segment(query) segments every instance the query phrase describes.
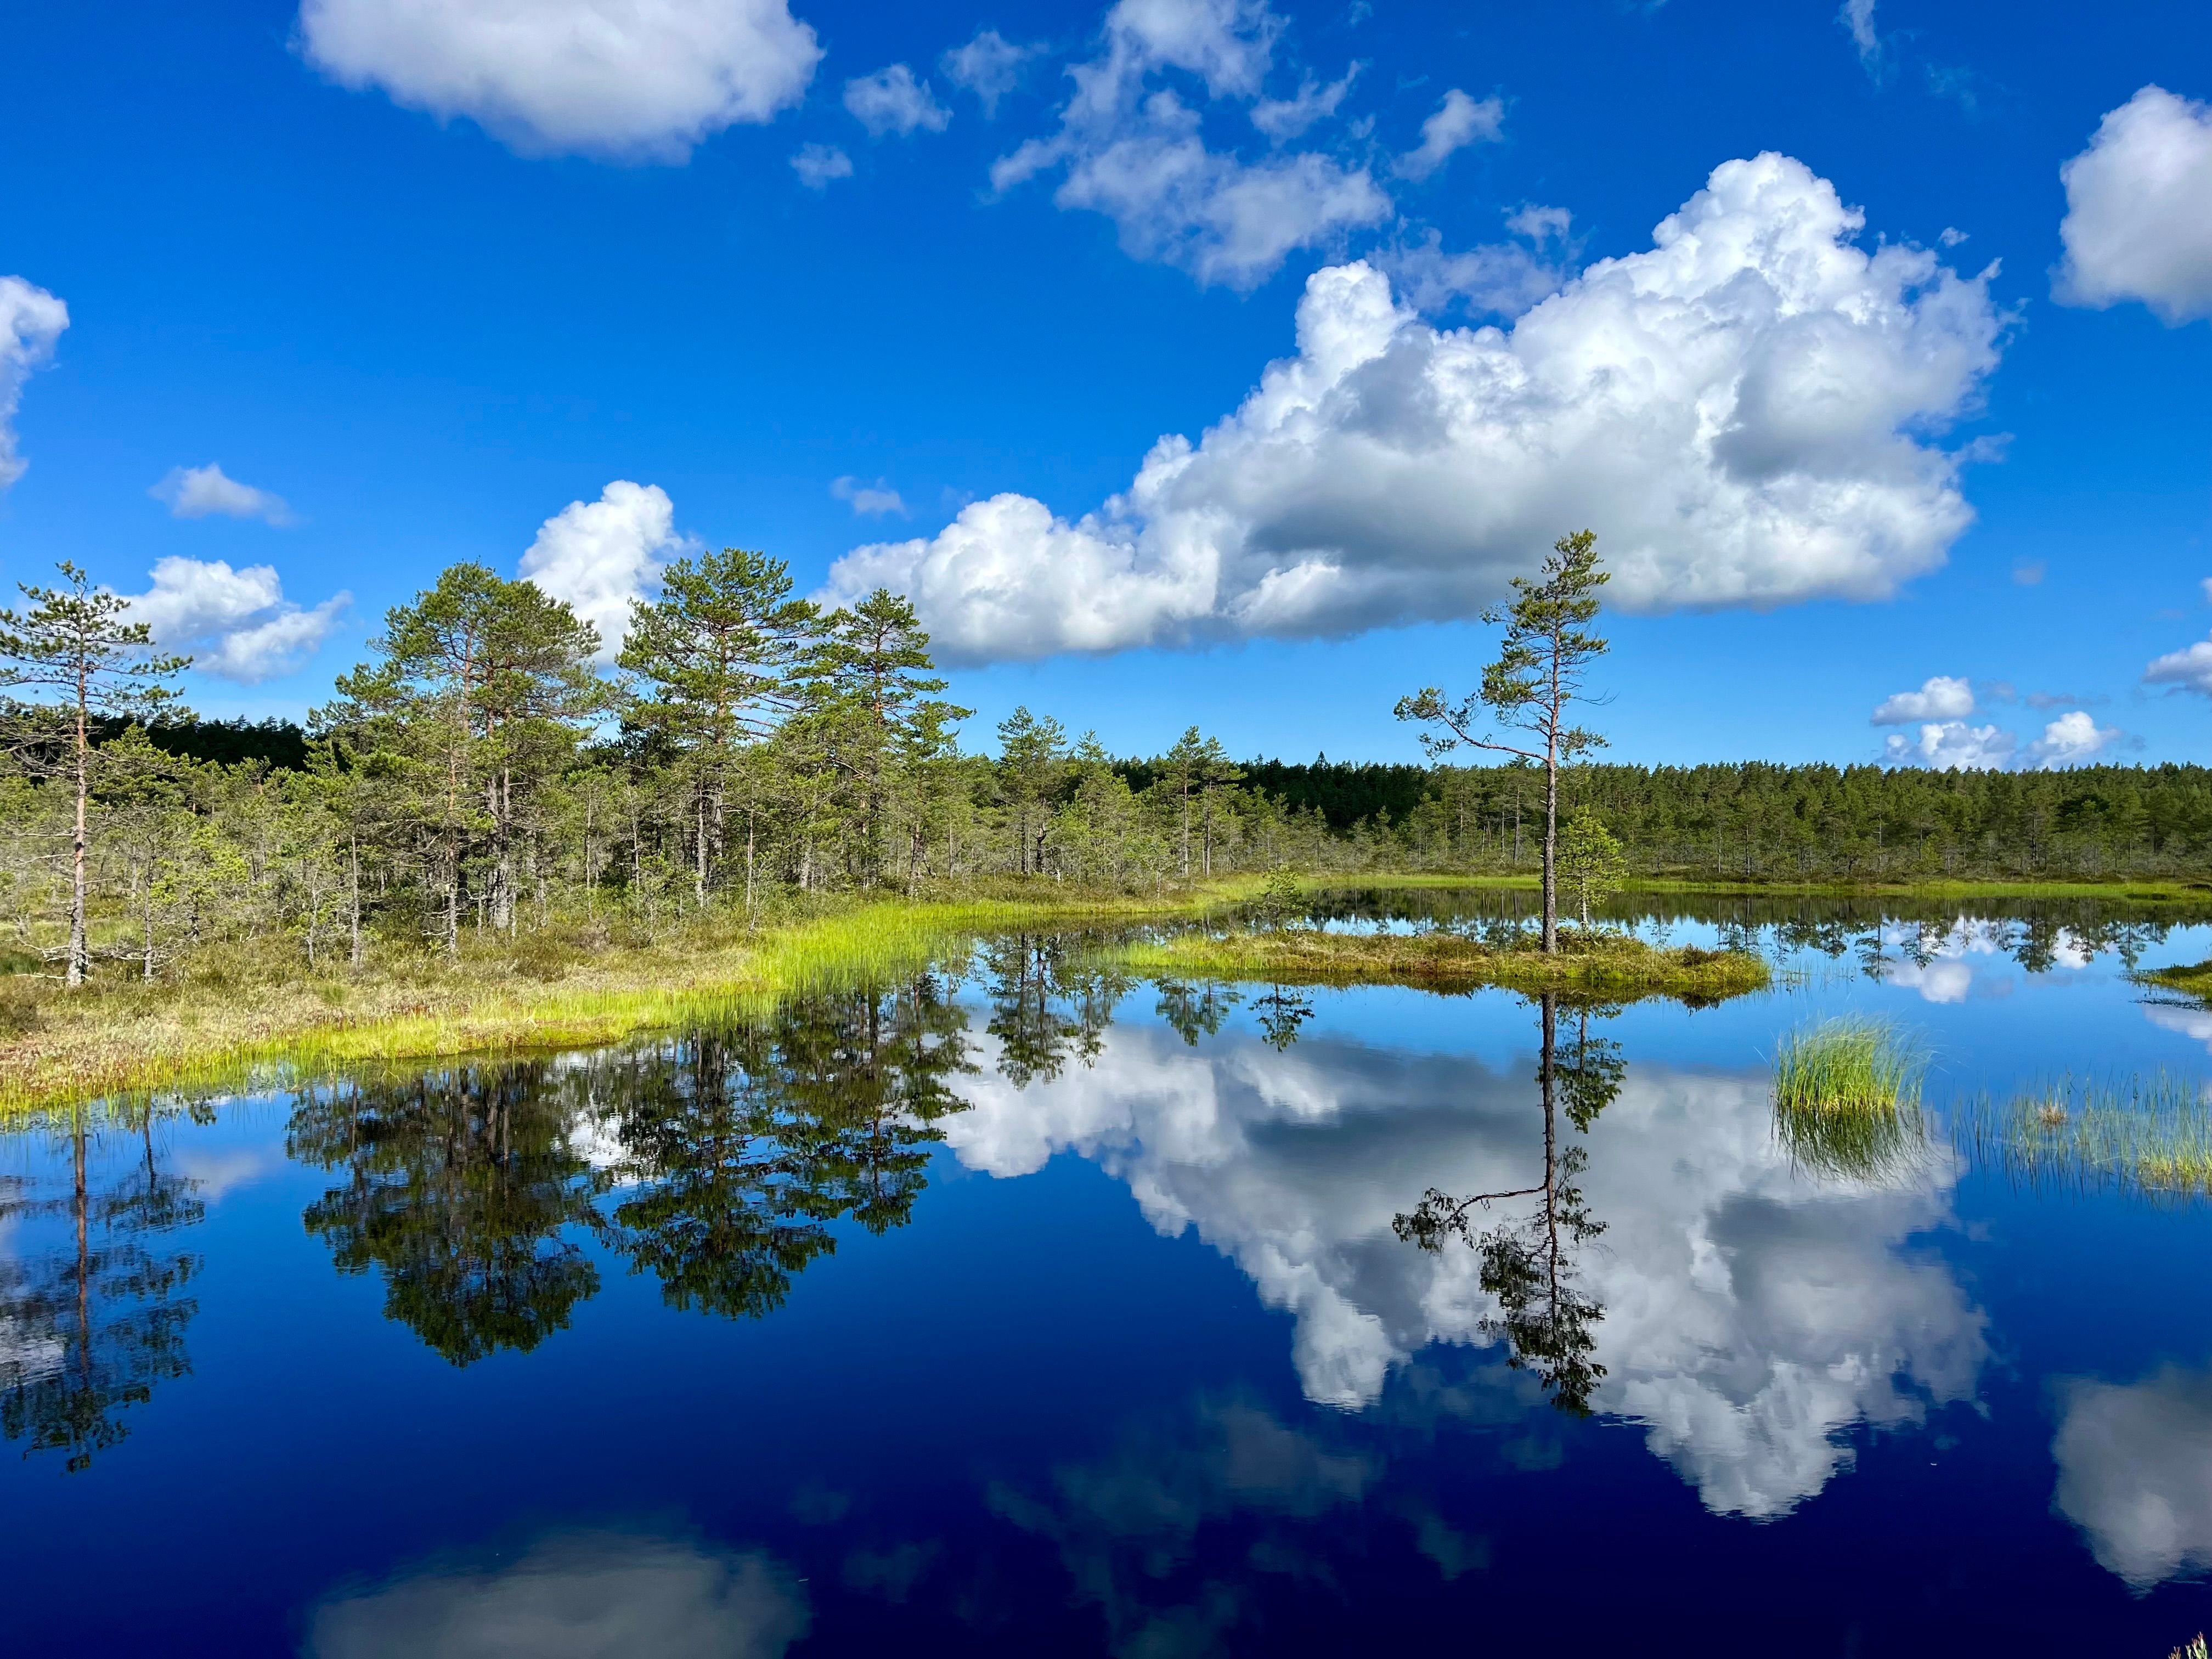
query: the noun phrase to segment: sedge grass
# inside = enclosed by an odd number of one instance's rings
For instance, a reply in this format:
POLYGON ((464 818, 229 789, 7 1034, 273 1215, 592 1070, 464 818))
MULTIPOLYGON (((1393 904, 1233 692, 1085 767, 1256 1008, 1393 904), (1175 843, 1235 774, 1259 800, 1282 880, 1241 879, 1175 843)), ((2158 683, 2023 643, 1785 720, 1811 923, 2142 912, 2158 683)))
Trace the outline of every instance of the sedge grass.
POLYGON ((792 994, 908 976, 963 951, 978 933, 1194 914, 1249 900, 1259 883, 1242 878, 1146 896, 1076 893, 830 905, 750 930, 734 920, 699 924, 659 939, 528 935, 519 944, 469 945, 459 957, 402 956, 356 975, 268 966, 245 951, 213 957, 182 984, 111 983, 70 994, 51 988, 26 1001, 19 986, 4 1012, 13 1032, 0 1041, 0 1121, 91 1099, 133 1100, 158 1093, 240 1092, 264 1083, 375 1062, 512 1055, 610 1043, 644 1031, 758 1018, 792 994))
POLYGON ((1861 1179, 1883 1179, 1915 1165, 1926 1142, 1920 1099, 1925 1054, 1890 1022, 1861 1016, 1823 1019, 1787 1035, 1779 1045, 1774 1063, 1773 1098, 1777 1133, 1796 1163, 1818 1173, 1861 1179))
POLYGON ((2067 1078, 2015 1095, 2001 1105, 1981 1097, 1960 1113, 1954 1133, 1963 1150, 1978 1164, 2002 1172, 2016 1184, 2040 1190, 2117 1190, 2146 1197, 2197 1200, 2212 1197, 2212 1100, 2203 1080, 2162 1071, 2099 1084, 2067 1078))

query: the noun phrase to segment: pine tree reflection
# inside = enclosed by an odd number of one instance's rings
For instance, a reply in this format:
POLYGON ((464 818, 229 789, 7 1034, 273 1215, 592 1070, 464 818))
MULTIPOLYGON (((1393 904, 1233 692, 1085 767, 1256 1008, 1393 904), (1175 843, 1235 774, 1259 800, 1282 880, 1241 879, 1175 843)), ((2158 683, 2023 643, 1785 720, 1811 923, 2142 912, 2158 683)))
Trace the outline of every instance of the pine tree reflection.
POLYGON ((459 1366, 506 1347, 528 1351, 568 1323, 575 1306, 599 1289, 598 1268, 563 1230, 597 1219, 594 1203, 606 1180, 568 1140, 568 1113, 546 1061, 465 1066, 392 1084, 348 1083, 301 1099, 287 1129, 287 1152, 296 1160, 348 1171, 349 1181, 309 1206, 302 1219, 308 1232, 325 1239, 342 1273, 379 1269, 386 1281, 386 1315, 409 1325, 431 1348, 459 1366))
POLYGON ((1575 1006, 1576 1036, 1563 1059, 1558 1038, 1559 998, 1548 993, 1539 999, 1540 1046, 1537 1076, 1543 1120, 1543 1179, 1535 1186, 1455 1197, 1431 1188, 1414 1210, 1394 1218, 1396 1236, 1425 1249, 1439 1250, 1455 1236, 1479 1252, 1480 1287, 1498 1301, 1499 1314, 1482 1322, 1486 1333, 1504 1340, 1510 1364, 1534 1374, 1556 1407, 1575 1415, 1588 1415, 1589 1398, 1607 1371, 1593 1357, 1603 1307, 1582 1287, 1574 1251, 1604 1231, 1604 1224, 1591 1217, 1577 1180, 1587 1165, 1587 1151, 1578 1144, 1561 1146, 1558 1120, 1562 1103, 1572 1129, 1584 1133, 1619 1091, 1625 1067, 1616 1043, 1589 1035, 1589 1018, 1614 1011, 1575 1006), (1476 1220, 1496 1203, 1534 1199, 1528 1212, 1479 1231, 1476 1220))
POLYGON ((69 1119, 71 1180, 67 1197, 41 1197, 21 1182, 0 1203, 0 1220, 64 1219, 71 1248, 5 1266, 0 1297, 0 1434, 26 1443, 26 1453, 60 1451, 70 1472, 79 1472, 129 1434, 122 1409, 149 1401, 155 1385, 190 1372, 184 1334, 198 1304, 181 1292, 198 1269, 198 1257, 185 1250, 149 1248, 149 1241, 199 1223, 205 1212, 191 1181, 159 1168, 150 1106, 136 1114, 143 1156, 113 1188, 95 1192, 88 1174, 93 1138, 88 1108, 77 1108, 69 1119))
POLYGON ((386 1310, 457 1365, 507 1347, 527 1351, 562 1328, 601 1282, 585 1237, 659 1279, 670 1304, 732 1317, 761 1317, 783 1304, 795 1275, 836 1248, 833 1224, 848 1216, 876 1233, 904 1224, 921 1189, 937 1120, 961 1105, 948 1079, 966 1068, 963 1015, 928 977, 890 994, 854 991, 794 1000, 768 1021, 569 1062, 464 1067, 393 1085, 354 1084, 303 1097, 287 1132, 291 1155, 349 1176, 306 1212, 307 1229, 326 1238, 342 1272, 380 1271, 386 1284, 386 1310))
POLYGON ((928 977, 891 994, 854 991, 788 1004, 768 1027, 694 1039, 611 1062, 592 1073, 595 1091, 617 1103, 616 1133, 641 1180, 601 1233, 637 1269, 656 1273, 670 1304, 734 1316, 762 1316, 783 1304, 793 1275, 836 1247, 831 1224, 848 1214, 875 1234, 907 1224, 921 1191, 939 1119, 963 1106, 949 1079, 967 1070, 964 1015, 928 977))
POLYGON ((1064 937, 1016 937, 989 942, 982 951, 984 966, 991 977, 988 1030, 999 1042, 998 1071, 1018 1088, 1056 1079, 1071 1059, 1094 1063, 1115 1009, 1132 982, 1124 975, 1084 963, 1074 953, 1078 944, 1064 937))

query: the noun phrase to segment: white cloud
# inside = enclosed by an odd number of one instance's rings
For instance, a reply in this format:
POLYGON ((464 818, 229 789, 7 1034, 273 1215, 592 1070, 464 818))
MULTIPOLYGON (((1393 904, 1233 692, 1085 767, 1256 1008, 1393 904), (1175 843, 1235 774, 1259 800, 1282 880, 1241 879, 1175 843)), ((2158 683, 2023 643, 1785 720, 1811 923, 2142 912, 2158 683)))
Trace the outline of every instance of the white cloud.
POLYGON ((918 80, 908 64, 897 63, 864 76, 848 81, 843 92, 843 106, 875 138, 890 135, 908 137, 918 131, 943 131, 951 121, 951 112, 938 102, 928 85, 918 80))
POLYGON ((52 294, 17 276, 0 276, 0 490, 10 487, 23 475, 27 465, 19 455, 14 424, 23 384, 32 372, 50 358, 56 343, 70 321, 65 304, 52 294))
POLYGON ((2042 738, 2029 746, 2024 757, 2025 763, 2044 770, 2060 769, 2089 762, 2124 735, 2117 727, 2099 727, 2089 714, 2075 709, 2046 724, 2042 738))
POLYGON ((534 1659, 592 1659, 618 1654, 665 1656, 665 1659, 779 1659, 811 1623, 805 1589, 771 1557, 732 1553, 681 1540, 610 1533, 576 1533, 544 1539, 506 1565, 477 1571, 429 1569, 362 1594, 327 1600, 311 1616, 306 1650, 312 1659, 375 1659, 402 1653, 421 1659, 475 1659, 491 1655, 530 1655, 534 1659))
POLYGON ((830 181, 852 177, 855 169, 848 155, 841 147, 809 142, 790 157, 790 164, 805 186, 817 191, 825 190, 830 181))
POLYGON ((984 28, 963 46, 946 51, 939 58, 939 69, 950 82, 976 96, 987 119, 995 118, 1000 102, 1018 86, 1024 64, 1042 51, 1041 47, 1009 42, 994 29, 984 28))
POLYGON ((1477 142, 1495 142, 1502 137, 1504 105, 1496 95, 1478 101, 1459 88, 1447 90, 1437 110, 1423 123, 1421 144, 1398 158, 1393 168, 1400 176, 1417 179, 1426 179, 1458 150, 1477 142))
POLYGON ((2212 696, 2212 641, 2199 641, 2179 651, 2161 655, 2148 665, 2142 678, 2145 684, 2169 685, 2212 696))
POLYGON ((1845 0, 1838 14, 1838 20, 1851 38, 1863 63, 1871 73, 1878 65, 1881 52, 1881 43, 1875 28, 1874 19, 1876 0, 1845 0))
POLYGON ((216 463, 200 467, 173 469, 148 490, 148 495, 168 506, 173 518, 198 518, 217 514, 236 518, 258 519, 276 526, 295 523, 295 516, 283 497, 229 478, 216 463))
POLYGON ((550 597, 568 603, 577 616, 597 628, 601 643, 599 660, 612 662, 627 635, 632 601, 645 597, 668 557, 683 556, 694 544, 675 532, 672 500, 661 488, 619 480, 608 483, 597 502, 574 501, 544 523, 520 562, 519 573, 550 597))
POLYGON ((873 485, 864 484, 852 476, 834 479, 830 488, 832 497, 849 503, 856 515, 905 514, 908 509, 898 492, 886 487, 879 478, 873 485))
POLYGON ((1607 598, 1632 611, 1881 597, 1941 562, 1973 517, 1958 487, 1961 459, 1929 440, 1929 430, 1973 408, 2005 325, 1981 277, 1964 278, 1911 246, 1855 246, 1863 220, 1801 163, 1772 154, 1717 167, 1706 188, 1656 228, 1652 250, 1595 264, 1506 330, 1437 330, 1395 302, 1386 277, 1364 262, 1316 272, 1298 308, 1298 356, 1269 366, 1243 405, 1201 438, 1161 438, 1127 491, 1073 523, 1017 495, 972 504, 938 537, 857 548, 832 567, 832 598, 886 585, 910 595, 947 657, 969 662, 1255 635, 1341 635, 1372 627, 1472 617, 1532 566, 1565 527, 1595 527, 1614 577, 1607 598))
POLYGON ((1457 307, 1475 316, 1517 317, 1559 290, 1570 276, 1561 264, 1519 241, 1483 245, 1459 252, 1445 252, 1439 233, 1431 227, 1419 242, 1377 251, 1369 256, 1370 262, 1387 275, 1398 298, 1413 311, 1425 316, 1442 316, 1457 307))
POLYGON ((2015 735, 1993 726, 1972 726, 1960 720, 1922 725, 1917 738, 1893 734, 1885 740, 1884 761, 1888 764, 1921 766, 1937 769, 2000 770, 2011 765, 2019 742, 2015 735))
POLYGON ((822 53, 812 28, 792 17, 785 0, 301 0, 298 40, 305 57, 331 79, 354 90, 380 86, 396 102, 445 118, 467 117, 522 154, 575 152, 620 159, 681 161, 704 137, 737 123, 766 123, 803 95, 822 53))
POLYGON ((1885 699, 1874 710, 1870 722, 1876 725, 1899 725, 1923 720, 1954 720, 1973 714, 1975 708, 1974 696, 1967 678, 1936 676, 1925 681, 1918 691, 1895 694, 1885 699))
POLYGON ((2124 105, 2104 116, 2087 149, 2061 167, 2069 208, 2059 230, 2066 253, 2053 285, 2056 296, 2066 302, 2098 307, 2139 299, 2171 326, 2212 313, 2212 107, 2148 84, 2124 105))
MULTIPOLYGON (((1173 89, 1153 83, 1171 70, 1195 78, 1210 99, 1258 99, 1282 21, 1255 0, 1121 0, 1108 15, 1101 54, 1067 70, 1076 89, 1060 110, 1058 132, 1027 142, 992 167, 992 188, 1002 192, 1048 171, 1065 170, 1054 199, 1061 208, 1095 210, 1114 219, 1124 249, 1134 257, 1176 264, 1205 282, 1249 289, 1267 278, 1294 249, 1323 245, 1389 216, 1391 204, 1365 169, 1318 152, 1275 153, 1253 162, 1208 147, 1200 134, 1201 114, 1173 89)), ((1269 103, 1260 119, 1281 123, 1281 106, 1269 103)))
MULTIPOLYGON (((1776 1141, 1764 1076, 1681 1072, 1637 1062, 1592 1134, 1584 1198, 1607 1231, 1581 1262, 1589 1291, 1605 1309, 1594 1358, 1607 1370, 1592 1406, 1644 1425, 1648 1442, 1719 1513, 1784 1514, 1850 1465, 1856 1431, 1921 1421, 1930 1404, 1969 1398, 1987 1351, 1984 1321, 1942 1261, 1909 1251, 1906 1241, 1948 1218, 1951 1169, 1940 1162, 1909 1189, 1806 1177, 1776 1141)), ((1249 1037, 1222 1036, 1194 1049, 1159 1027, 1115 1024, 1091 1064, 1022 1090, 991 1072, 992 1039, 978 1045, 983 1070, 956 1085, 972 1107, 944 1121, 951 1149, 967 1168, 1018 1176, 1071 1150, 1126 1183, 1148 1222, 1165 1236, 1191 1229, 1248 1274, 1261 1303, 1292 1316, 1291 1360, 1308 1398, 1347 1409, 1373 1403, 1390 1371, 1431 1342, 1485 1345, 1484 1318, 1496 1313, 1471 1250, 1422 1253, 1395 1240, 1390 1218, 1430 1185, 1460 1193, 1521 1188, 1541 1174, 1541 1121, 1523 1054, 1492 1071, 1462 1057, 1376 1050, 1320 1034, 1279 1056, 1249 1037)))
POLYGON ((243 683, 256 683, 295 670, 331 632, 351 598, 343 591, 309 610, 285 599, 277 572, 266 564, 234 569, 225 561, 203 561, 173 556, 160 559, 151 569, 152 586, 146 593, 128 596, 130 620, 148 623, 154 641, 164 650, 191 655, 195 670, 243 683))
POLYGON ((1310 76, 1302 82, 1298 93, 1285 100, 1258 100, 1249 113, 1254 127, 1279 143, 1297 137, 1321 121, 1334 117, 1364 65, 1354 62, 1339 81, 1324 84, 1310 76))
POLYGON ((2062 1415, 2051 1450, 2059 1472, 2052 1506, 2081 1529, 2097 1561, 2139 1592, 2176 1576, 2212 1569, 2212 1376, 2170 1365, 2130 1386, 2080 1379, 2064 1386, 2060 1395, 2062 1415))

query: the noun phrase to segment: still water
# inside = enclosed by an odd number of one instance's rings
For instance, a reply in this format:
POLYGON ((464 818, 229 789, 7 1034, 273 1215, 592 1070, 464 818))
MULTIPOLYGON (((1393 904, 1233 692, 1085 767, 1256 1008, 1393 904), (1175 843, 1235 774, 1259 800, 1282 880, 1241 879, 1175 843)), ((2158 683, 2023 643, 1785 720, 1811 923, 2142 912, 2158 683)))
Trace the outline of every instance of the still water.
MULTIPOLYGON (((2212 1618, 2212 1205, 2091 1179, 2024 1179, 1953 1133, 1975 1107, 2065 1078, 2212 1077, 2212 1015, 2148 994, 2126 969, 2212 957, 2204 921, 2018 905, 1968 916, 1798 906, 1620 913, 1649 937, 1753 945, 1786 970, 1774 991, 1713 1007, 1546 1008, 1521 996, 1151 985, 1086 972, 1075 940, 1001 940, 914 983, 794 1003, 770 1024, 516 1065, 349 1078, 296 1091, 61 1121, 0 1140, 0 1650, 24 1654, 411 1656, 1336 1655, 1415 1644, 1710 1654, 2168 1653, 2212 1618), (1767 1069, 1779 1037, 1809 1019, 1856 1011, 1893 1018, 1928 1051, 1929 1139, 1904 1164, 1862 1170, 1811 1166, 1777 1136, 1767 1069), (1421 1214, 1466 1223, 1419 1240, 1421 1214)), ((1500 901, 1346 898, 1326 924, 1497 926, 1500 901)))

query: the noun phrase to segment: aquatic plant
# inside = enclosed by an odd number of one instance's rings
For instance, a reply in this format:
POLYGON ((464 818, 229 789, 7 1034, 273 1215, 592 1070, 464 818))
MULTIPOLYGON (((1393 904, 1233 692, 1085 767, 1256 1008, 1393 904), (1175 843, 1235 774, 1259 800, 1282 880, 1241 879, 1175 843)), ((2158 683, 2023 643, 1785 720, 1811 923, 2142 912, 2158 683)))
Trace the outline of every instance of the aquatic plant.
POLYGON ((2100 1084, 2066 1078, 2017 1094, 2000 1106, 1984 1097, 1970 1103, 1958 1115, 1954 1133, 1962 1150, 1979 1164, 2001 1170, 2018 1183, 2039 1188, 2116 1189, 2152 1197, 2212 1197, 2212 1100, 2203 1080, 2161 1071, 2100 1084))
POLYGON ((1926 1143, 1920 1105, 1925 1054, 1889 1021, 1849 1015, 1822 1020, 1784 1036, 1774 1061, 1773 1095, 1777 1133, 1798 1164, 1824 1174, 1878 1180, 1915 1163, 1926 1143))

